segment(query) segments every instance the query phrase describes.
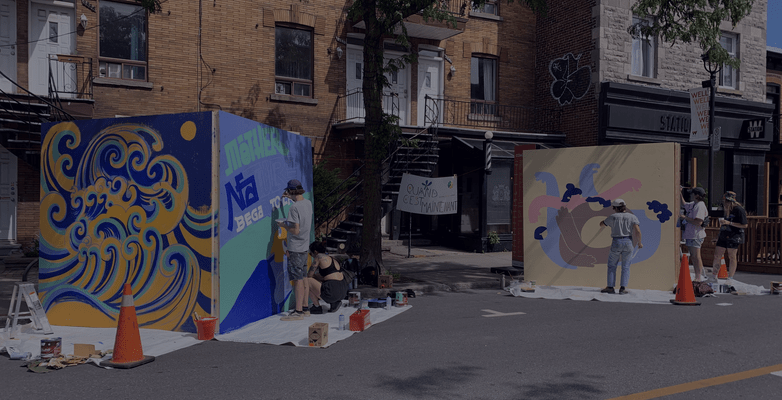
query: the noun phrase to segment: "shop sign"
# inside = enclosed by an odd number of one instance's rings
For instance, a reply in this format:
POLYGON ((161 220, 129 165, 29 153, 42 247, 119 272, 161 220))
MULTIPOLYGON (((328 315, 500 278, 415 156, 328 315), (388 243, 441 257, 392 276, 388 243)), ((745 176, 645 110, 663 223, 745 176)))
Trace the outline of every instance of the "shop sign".
POLYGON ((743 122, 742 131, 744 137, 748 139, 761 139, 765 138, 765 119, 760 119, 746 120, 743 122))

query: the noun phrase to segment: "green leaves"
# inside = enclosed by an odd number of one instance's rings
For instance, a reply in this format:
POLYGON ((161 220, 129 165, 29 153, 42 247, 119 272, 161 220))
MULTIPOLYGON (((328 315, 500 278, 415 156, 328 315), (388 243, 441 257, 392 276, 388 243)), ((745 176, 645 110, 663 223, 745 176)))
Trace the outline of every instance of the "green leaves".
POLYGON ((672 44, 679 42, 688 43, 697 42, 703 52, 709 54, 710 60, 716 64, 726 64, 738 69, 740 65, 739 59, 732 57, 720 44, 721 31, 720 26, 723 21, 728 21, 734 27, 751 12, 755 0, 639 0, 632 8, 633 14, 646 21, 628 26, 628 32, 633 35, 638 35, 658 37, 672 44))

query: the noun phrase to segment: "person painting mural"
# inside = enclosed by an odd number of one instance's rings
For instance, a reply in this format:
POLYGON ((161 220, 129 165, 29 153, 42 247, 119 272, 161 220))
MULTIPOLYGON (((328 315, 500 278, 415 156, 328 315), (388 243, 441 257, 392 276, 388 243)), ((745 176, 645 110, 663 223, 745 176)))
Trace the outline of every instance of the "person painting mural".
POLYGON ((701 254, 701 247, 706 236, 705 228, 702 225, 708 214, 707 208, 704 202, 706 196, 704 188, 696 187, 690 190, 694 198, 693 202, 686 202, 683 194, 679 193, 682 206, 684 210, 684 214, 680 215, 679 219, 684 222, 684 232, 682 236, 690 253, 690 258, 693 263, 696 281, 702 281, 703 262, 701 254))
POLYGON ((294 281, 295 303, 295 309, 280 319, 284 321, 300 320, 305 316, 311 315, 307 306, 306 308, 309 290, 307 275, 307 263, 310 240, 310 235, 313 218, 313 207, 311 202, 303 197, 305 191, 300 181, 294 179, 289 181, 283 195, 295 202, 290 206, 287 220, 278 222, 278 226, 285 228, 288 232, 287 239, 288 272, 290 280, 294 281))
POLYGON ((616 293, 614 288, 616 281, 616 271, 619 260, 622 263, 620 294, 627 294, 626 286, 629 284, 629 271, 631 263, 631 258, 633 250, 633 241, 642 249, 640 225, 638 218, 627 209, 625 202, 621 199, 616 199, 612 201, 613 214, 609 216, 604 220, 599 223, 601 227, 607 226, 611 228, 612 243, 610 252, 607 263, 608 268, 607 275, 607 287, 600 292, 605 293, 616 293))
POLYGON ((733 277, 736 271, 737 265, 737 254, 738 246, 744 242, 744 229, 748 227, 748 222, 745 209, 736 199, 736 193, 732 191, 728 191, 723 195, 722 202, 725 217, 719 219, 720 229, 714 253, 714 258, 712 268, 713 278, 715 282, 721 265, 721 258, 727 251, 728 267, 728 275, 727 284, 731 293, 737 292, 733 285, 733 277))

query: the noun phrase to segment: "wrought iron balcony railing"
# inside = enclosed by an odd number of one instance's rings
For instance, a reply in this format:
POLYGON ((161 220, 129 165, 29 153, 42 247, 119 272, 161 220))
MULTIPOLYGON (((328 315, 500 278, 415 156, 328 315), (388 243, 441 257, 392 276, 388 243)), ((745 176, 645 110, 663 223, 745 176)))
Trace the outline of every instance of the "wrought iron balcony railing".
POLYGON ((471 100, 446 99, 438 100, 440 102, 443 126, 454 126, 481 129, 488 129, 537 133, 547 133, 560 132, 561 118, 561 110, 533 107, 504 105, 499 103, 471 100))
POLYGON ((86 57, 71 55, 49 55, 49 97, 62 99, 66 98, 93 99, 93 66, 92 59, 86 57))

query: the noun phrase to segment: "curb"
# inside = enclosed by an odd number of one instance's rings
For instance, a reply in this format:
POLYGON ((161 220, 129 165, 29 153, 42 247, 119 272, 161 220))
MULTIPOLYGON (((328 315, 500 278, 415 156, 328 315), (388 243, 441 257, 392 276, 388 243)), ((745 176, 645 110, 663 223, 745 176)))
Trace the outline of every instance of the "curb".
POLYGON ((362 299, 367 298, 381 298, 386 296, 389 291, 396 290, 413 290, 417 295, 422 294, 429 294, 437 292, 458 292, 473 289, 488 289, 499 288, 500 282, 500 277, 495 281, 463 282, 457 282, 445 284, 434 282, 429 282, 410 284, 398 284, 388 289, 382 289, 373 287, 367 288, 359 288, 355 291, 361 292, 362 299))

